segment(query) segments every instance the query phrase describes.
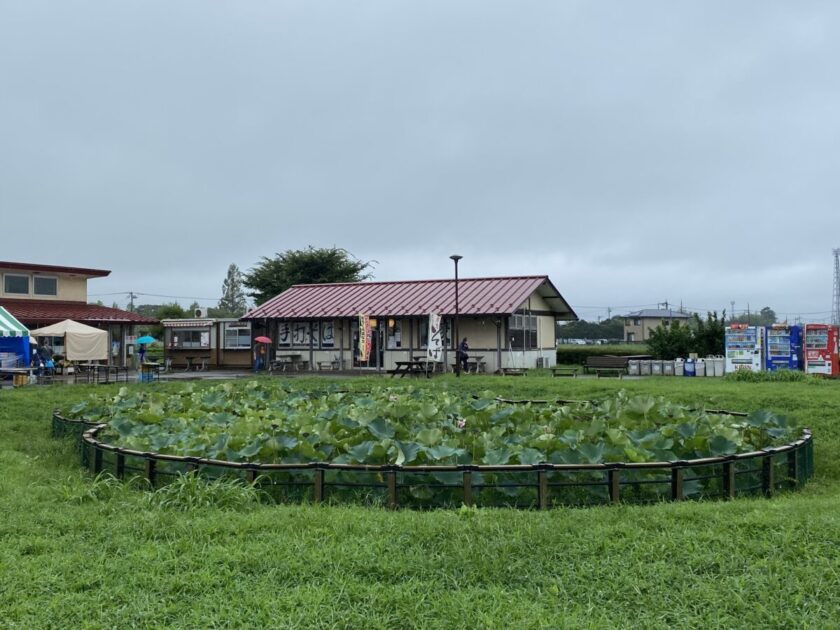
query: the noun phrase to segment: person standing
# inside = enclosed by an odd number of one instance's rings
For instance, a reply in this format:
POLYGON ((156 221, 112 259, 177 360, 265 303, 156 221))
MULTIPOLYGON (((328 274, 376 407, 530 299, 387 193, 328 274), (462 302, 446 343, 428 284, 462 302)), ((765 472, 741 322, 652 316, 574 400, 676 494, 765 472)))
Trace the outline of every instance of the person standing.
POLYGON ((254 350, 254 371, 258 372, 264 369, 265 365, 265 361, 266 351, 265 344, 259 343, 254 350))
POLYGON ((458 346, 457 351, 457 360, 461 363, 462 367, 462 371, 466 373, 468 370, 468 353, 469 347, 467 341, 467 337, 464 337, 458 346))
POLYGON ((141 366, 145 363, 146 351, 146 344, 139 344, 138 351, 138 357, 140 366, 141 366))

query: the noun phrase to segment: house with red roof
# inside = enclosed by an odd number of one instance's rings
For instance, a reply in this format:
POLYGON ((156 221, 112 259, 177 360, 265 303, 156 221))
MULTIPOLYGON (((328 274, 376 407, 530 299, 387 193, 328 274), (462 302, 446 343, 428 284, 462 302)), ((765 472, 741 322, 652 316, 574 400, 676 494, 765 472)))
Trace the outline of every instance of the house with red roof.
MULTIPOLYGON (((278 357, 290 356, 300 365, 390 370, 399 362, 426 356, 429 343, 430 315, 441 316, 442 366, 450 370, 455 361, 456 282, 452 279, 437 280, 319 284, 294 286, 245 314, 242 319, 252 322, 254 335, 265 335, 272 339, 272 353, 278 357), (370 354, 365 362, 359 354, 360 323, 363 337, 369 338, 370 354)), ((577 320, 576 314, 546 275, 458 279, 458 337, 467 337, 470 357, 489 373, 504 368, 529 368, 554 365, 556 358, 555 322, 559 320, 577 320)))
MULTIPOLYGON (((126 342, 133 326, 140 324, 156 324, 157 320, 119 309, 88 303, 87 281, 91 279, 105 277, 112 273, 108 270, 75 267, 0 261, 0 305, 7 309, 18 320, 31 330, 69 319, 108 331, 112 364, 126 365, 126 342)), ((53 349, 60 355, 62 350, 60 346, 53 349)))

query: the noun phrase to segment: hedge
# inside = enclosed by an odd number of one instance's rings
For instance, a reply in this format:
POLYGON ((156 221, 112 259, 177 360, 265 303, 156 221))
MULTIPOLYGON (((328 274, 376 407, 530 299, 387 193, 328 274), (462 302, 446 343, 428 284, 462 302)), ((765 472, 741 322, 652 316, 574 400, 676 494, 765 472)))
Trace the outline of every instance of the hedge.
POLYGON ((609 355, 618 356, 627 356, 643 354, 649 354, 649 350, 645 344, 632 345, 626 344, 620 345, 570 345, 558 346, 556 353, 556 361, 558 365, 583 365, 587 357, 594 356, 605 356, 609 355))

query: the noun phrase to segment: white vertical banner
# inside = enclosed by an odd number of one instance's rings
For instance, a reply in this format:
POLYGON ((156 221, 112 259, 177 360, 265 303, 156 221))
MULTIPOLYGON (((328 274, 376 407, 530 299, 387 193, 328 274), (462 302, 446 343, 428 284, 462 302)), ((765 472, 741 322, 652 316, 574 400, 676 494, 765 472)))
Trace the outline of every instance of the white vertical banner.
POLYGON ((438 362, 442 361, 443 347, 441 324, 441 315, 432 313, 429 316, 429 326, 427 350, 427 360, 438 362))

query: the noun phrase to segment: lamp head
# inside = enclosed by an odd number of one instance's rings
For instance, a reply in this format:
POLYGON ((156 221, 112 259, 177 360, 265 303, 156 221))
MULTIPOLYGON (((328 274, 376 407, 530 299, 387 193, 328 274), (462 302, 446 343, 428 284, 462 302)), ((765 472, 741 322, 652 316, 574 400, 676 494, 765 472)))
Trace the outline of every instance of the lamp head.
POLYGON ((463 258, 463 256, 455 254, 453 255, 451 255, 450 258, 451 259, 457 263, 457 262, 463 258))

